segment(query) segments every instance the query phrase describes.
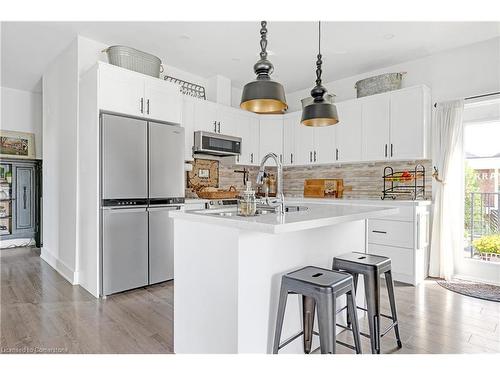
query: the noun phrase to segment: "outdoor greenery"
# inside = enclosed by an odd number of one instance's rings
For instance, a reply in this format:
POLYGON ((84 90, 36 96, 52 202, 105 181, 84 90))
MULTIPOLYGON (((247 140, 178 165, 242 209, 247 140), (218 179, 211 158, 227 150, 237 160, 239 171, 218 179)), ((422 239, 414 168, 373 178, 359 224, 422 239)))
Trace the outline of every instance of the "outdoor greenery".
MULTIPOLYGON (((465 194, 464 227, 464 234, 467 239, 469 237, 472 229, 471 226, 471 209, 472 205, 471 192, 479 192, 479 183, 475 176, 475 170, 471 167, 465 161, 465 168, 464 172, 465 178, 465 194)), ((474 223, 481 222, 481 214, 477 209, 474 213, 474 223)), ((476 195, 474 198, 475 202, 474 203, 476 207, 480 204, 480 196, 476 195)))
POLYGON ((493 234, 491 235, 487 235, 473 241, 473 245, 478 252, 483 253, 491 253, 500 254, 500 234, 493 234))

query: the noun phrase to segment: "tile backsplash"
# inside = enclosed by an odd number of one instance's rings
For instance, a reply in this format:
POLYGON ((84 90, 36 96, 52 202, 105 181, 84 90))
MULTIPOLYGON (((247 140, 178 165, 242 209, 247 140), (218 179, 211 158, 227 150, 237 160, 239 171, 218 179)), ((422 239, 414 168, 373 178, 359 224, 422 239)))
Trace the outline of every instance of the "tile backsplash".
MULTIPOLYGON (((417 164, 421 164, 425 167, 426 175, 425 182, 426 198, 430 198, 431 194, 432 180, 432 169, 431 160, 413 160, 411 161, 394 161, 363 163, 354 163, 334 164, 284 168, 284 191, 286 196, 297 197, 303 197, 303 192, 304 180, 316 178, 342 178, 344 181, 344 186, 351 190, 344 191, 344 197, 349 198, 380 198, 383 187, 383 168, 390 165, 395 170, 412 170, 417 164)), ((225 165, 220 162, 219 169, 219 188, 228 188, 232 185, 239 190, 244 190, 243 179, 243 174, 234 172, 234 170, 243 170, 243 166, 225 165)), ((249 178, 252 182, 252 186, 255 186, 255 181, 259 167, 245 167, 250 171, 249 178)), ((276 168, 269 167, 270 171, 276 168)))
POLYGON ((396 171, 410 170, 414 169, 417 164, 422 164, 426 170, 425 183, 426 197, 430 198, 431 194, 432 177, 431 160, 420 160, 418 161, 399 161, 367 163, 339 164, 297 167, 288 167, 284 169, 284 189, 287 196, 301 197, 303 194, 304 179, 323 178, 340 178, 344 180, 344 187, 353 189, 344 191, 344 197, 349 198, 379 198, 383 189, 383 167, 390 166, 396 171))

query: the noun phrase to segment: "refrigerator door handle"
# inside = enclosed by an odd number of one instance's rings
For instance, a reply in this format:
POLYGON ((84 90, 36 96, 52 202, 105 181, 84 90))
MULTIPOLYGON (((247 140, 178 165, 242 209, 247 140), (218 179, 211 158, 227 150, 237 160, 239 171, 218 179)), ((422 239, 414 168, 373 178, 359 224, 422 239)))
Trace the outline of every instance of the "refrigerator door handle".
POLYGON ((183 207, 178 205, 176 206, 170 206, 152 207, 148 207, 148 212, 161 211, 170 211, 179 210, 183 207))

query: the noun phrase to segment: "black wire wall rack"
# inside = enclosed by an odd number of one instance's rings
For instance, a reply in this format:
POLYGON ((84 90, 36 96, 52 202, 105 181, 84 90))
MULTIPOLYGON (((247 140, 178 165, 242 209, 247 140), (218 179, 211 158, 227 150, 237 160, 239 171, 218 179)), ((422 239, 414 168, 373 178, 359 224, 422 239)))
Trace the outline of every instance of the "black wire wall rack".
POLYGON ((384 184, 382 200, 388 198, 395 199, 399 197, 407 195, 411 197, 412 200, 421 199, 425 199, 425 167, 419 163, 413 170, 401 171, 394 171, 393 167, 387 166, 384 169, 383 180, 384 184))

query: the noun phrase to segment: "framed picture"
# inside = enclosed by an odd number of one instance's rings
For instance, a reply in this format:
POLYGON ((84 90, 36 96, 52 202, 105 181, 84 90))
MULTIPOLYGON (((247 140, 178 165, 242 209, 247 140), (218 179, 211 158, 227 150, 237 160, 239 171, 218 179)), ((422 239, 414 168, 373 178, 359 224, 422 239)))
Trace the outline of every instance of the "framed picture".
POLYGON ((34 133, 29 133, 21 132, 4 130, 0 130, 0 157, 8 157, 30 159, 35 159, 35 150, 34 133))

